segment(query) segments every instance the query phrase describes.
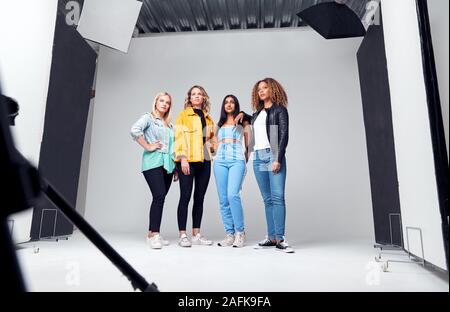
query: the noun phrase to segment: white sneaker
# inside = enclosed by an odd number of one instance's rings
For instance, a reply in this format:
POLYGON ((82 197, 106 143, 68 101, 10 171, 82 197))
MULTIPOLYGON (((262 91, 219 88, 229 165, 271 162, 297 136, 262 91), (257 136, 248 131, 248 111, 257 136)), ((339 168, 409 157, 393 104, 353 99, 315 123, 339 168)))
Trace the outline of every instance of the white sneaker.
POLYGON ((192 244, 199 245, 212 245, 213 243, 212 241, 207 239, 199 233, 198 234, 192 237, 192 244))
POLYGON ((245 232, 237 232, 235 238, 234 242, 233 243, 233 247, 240 248, 244 246, 245 245, 246 237, 245 232))
POLYGON ((233 245, 233 244, 235 240, 235 235, 233 234, 227 234, 227 236, 221 241, 217 244, 218 246, 225 247, 233 245))
POLYGON ((257 243, 258 244, 254 246, 254 249, 266 249, 271 248, 276 246, 276 241, 269 239, 267 235, 265 238, 265 239, 257 243))
MULTIPOLYGON (((160 240, 163 246, 167 246, 171 244, 170 243, 168 240, 164 240, 161 234, 157 234, 160 236, 160 240)), ((148 236, 147 237, 148 239, 148 236)))
POLYGON ((182 247, 191 247, 192 245, 191 241, 189 239, 186 234, 182 234, 180 238, 179 237, 178 245, 182 247))
POLYGON ((289 246, 288 241, 287 243, 286 239, 283 239, 281 242, 276 244, 276 250, 281 251, 287 253, 293 253, 295 252, 293 248, 289 246))
POLYGON ((161 236, 159 235, 155 235, 151 237, 147 237, 147 244, 153 249, 161 249, 163 246, 163 244, 161 240, 161 236))

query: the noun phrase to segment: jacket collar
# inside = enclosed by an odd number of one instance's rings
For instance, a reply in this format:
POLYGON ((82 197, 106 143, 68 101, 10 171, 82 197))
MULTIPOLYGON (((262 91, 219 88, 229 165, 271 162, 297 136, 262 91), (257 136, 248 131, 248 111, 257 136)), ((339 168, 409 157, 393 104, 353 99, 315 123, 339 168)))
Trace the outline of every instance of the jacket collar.
POLYGON ((268 114, 272 109, 276 108, 274 107, 279 105, 275 103, 273 103, 273 104, 270 108, 266 109, 264 107, 264 106, 258 110, 257 111, 258 115, 262 110, 267 110, 266 111, 268 114))
MULTIPOLYGON (((186 110, 188 114, 188 115, 192 116, 193 115, 197 115, 192 107, 193 106, 190 106, 186 108, 186 110)), ((202 111, 203 111, 205 118, 210 118, 209 113, 203 109, 202 111)))
MULTIPOLYGON (((162 122, 163 123, 164 123, 163 119, 160 117, 155 117, 150 111, 149 115, 152 120, 158 120, 162 122)), ((173 124, 171 123, 169 123, 168 126, 169 128, 173 128, 173 124)))

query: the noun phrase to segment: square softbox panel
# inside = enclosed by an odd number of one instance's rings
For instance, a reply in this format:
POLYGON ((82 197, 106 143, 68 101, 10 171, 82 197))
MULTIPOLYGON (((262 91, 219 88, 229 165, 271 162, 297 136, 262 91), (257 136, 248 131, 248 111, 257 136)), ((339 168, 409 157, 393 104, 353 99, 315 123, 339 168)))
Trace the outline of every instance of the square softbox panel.
POLYGON ((84 38, 121 51, 127 53, 132 35, 143 3, 135 0, 85 0, 78 25, 77 30, 84 38))

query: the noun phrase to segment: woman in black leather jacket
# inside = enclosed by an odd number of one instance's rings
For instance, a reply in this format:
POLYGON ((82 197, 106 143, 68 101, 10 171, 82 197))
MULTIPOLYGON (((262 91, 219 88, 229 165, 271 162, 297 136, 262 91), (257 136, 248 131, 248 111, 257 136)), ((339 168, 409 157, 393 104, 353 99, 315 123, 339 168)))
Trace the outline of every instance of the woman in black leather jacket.
POLYGON ((267 227, 267 238, 258 243, 257 248, 263 248, 274 247, 278 250, 290 253, 295 252, 288 244, 285 237, 285 217, 286 213, 285 196, 285 185, 287 170, 286 157, 285 157, 289 136, 289 119, 287 107, 288 99, 285 91, 279 82, 271 78, 266 78, 256 83, 253 89, 252 98, 252 107, 254 112, 253 116, 245 115, 245 119, 250 120, 252 127, 252 134, 248 149, 254 153, 253 162, 255 176, 262 196, 264 201, 267 227))

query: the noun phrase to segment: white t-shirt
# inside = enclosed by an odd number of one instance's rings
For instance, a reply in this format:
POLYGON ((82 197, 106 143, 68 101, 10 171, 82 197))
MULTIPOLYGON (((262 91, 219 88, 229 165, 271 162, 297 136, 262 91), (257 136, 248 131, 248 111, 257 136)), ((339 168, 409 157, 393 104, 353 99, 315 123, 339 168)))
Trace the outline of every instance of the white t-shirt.
POLYGON ((266 149, 271 147, 270 144, 267 134, 266 125, 266 120, 267 114, 265 110, 263 108, 259 114, 253 125, 255 136, 255 143, 254 150, 261 150, 266 149))

